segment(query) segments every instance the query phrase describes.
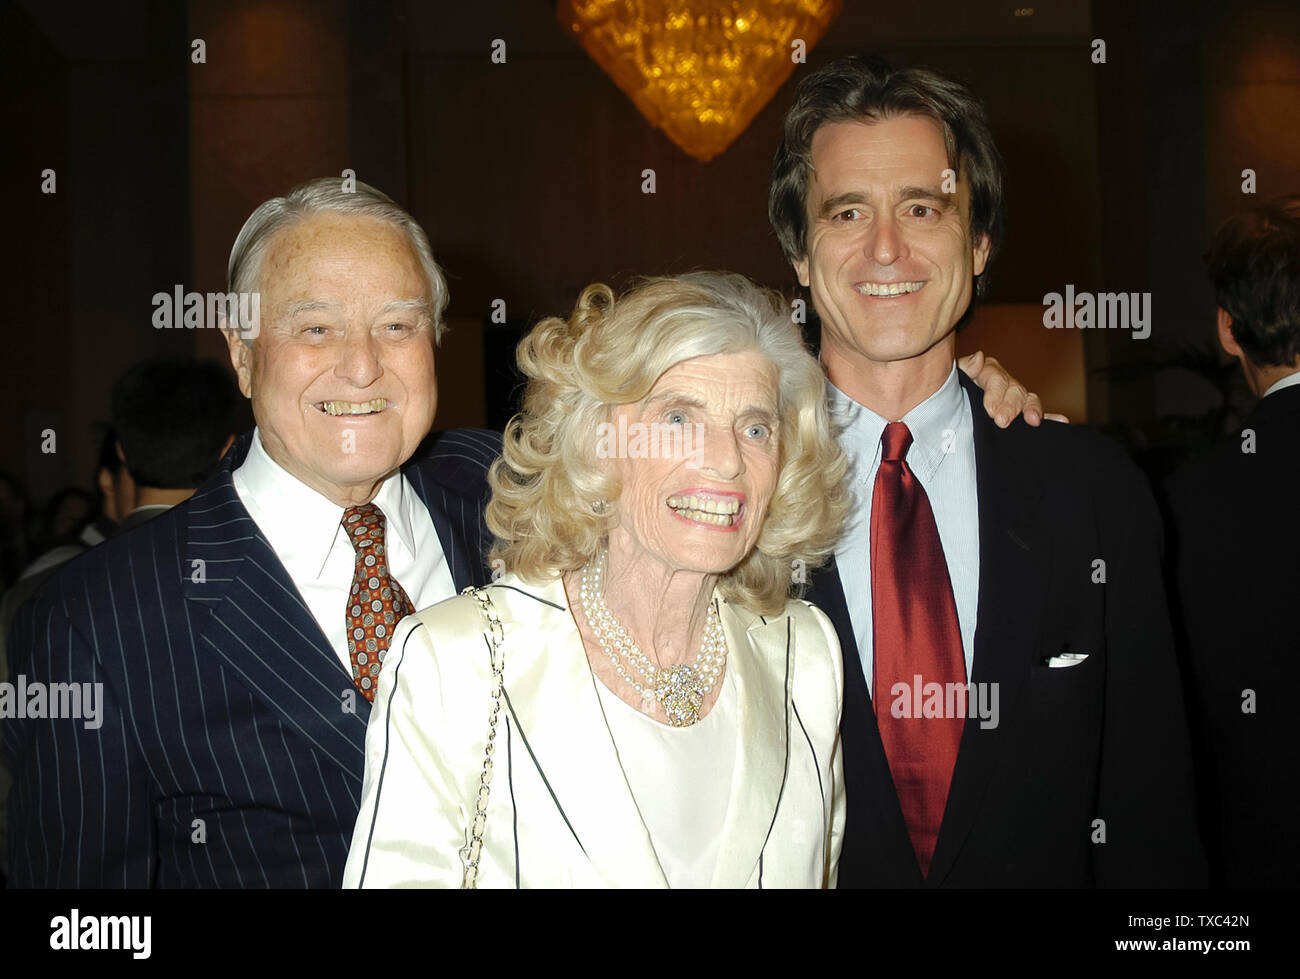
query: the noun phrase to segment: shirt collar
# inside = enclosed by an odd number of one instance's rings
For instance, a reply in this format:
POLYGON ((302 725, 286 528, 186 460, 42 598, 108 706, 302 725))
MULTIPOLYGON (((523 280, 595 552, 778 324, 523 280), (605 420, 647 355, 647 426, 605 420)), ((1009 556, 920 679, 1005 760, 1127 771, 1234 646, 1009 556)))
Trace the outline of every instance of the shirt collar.
POLYGON ((1293 386, 1300 385, 1300 371, 1297 371, 1282 378, 1266 389, 1261 398, 1265 397, 1277 391, 1293 386))
POLYGON ((166 510, 171 508, 173 504, 146 504, 135 507, 127 516, 133 515, 137 513, 158 510, 166 510))
MULTIPOLYGON (((246 457, 238 471, 241 480, 256 500, 258 524, 278 556, 292 555, 318 579, 339 534, 345 510, 295 477, 273 460, 262 444, 259 428, 255 434, 246 457)), ((414 553, 414 523, 411 508, 413 495, 400 472, 385 480, 372 501, 385 516, 386 535, 396 534, 409 553, 414 553)))
MULTIPOLYGON (((947 379, 932 395, 906 413, 901 420, 907 425, 913 440, 907 454, 907 463, 922 479, 932 476, 946 455, 950 453, 952 440, 956 432, 962 429, 964 396, 954 363, 947 379)), ((828 380, 827 385, 831 416, 840 429, 846 449, 865 463, 879 458, 881 438, 888 421, 844 393, 828 380)))

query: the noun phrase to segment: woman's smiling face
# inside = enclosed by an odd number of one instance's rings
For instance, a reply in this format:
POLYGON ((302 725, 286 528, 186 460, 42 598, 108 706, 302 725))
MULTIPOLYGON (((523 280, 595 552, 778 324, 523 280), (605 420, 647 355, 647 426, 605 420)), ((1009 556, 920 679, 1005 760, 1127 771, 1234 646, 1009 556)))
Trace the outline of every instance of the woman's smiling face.
POLYGON ((627 561, 652 560, 668 570, 721 574, 739 565, 755 545, 777 484, 779 465, 779 378, 777 368, 758 350, 696 357, 667 369, 643 400, 614 409, 614 466, 621 488, 617 506, 619 519, 610 536, 610 547, 627 561))

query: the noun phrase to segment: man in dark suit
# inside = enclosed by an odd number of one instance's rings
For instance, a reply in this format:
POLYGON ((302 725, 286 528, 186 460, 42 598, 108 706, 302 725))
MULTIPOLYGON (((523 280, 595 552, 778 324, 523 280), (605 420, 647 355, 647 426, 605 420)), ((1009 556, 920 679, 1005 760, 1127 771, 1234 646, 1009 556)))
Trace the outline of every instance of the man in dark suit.
POLYGON ((1171 552, 1182 647, 1190 662, 1191 710, 1196 741, 1202 817, 1213 882, 1233 887, 1295 887, 1300 880, 1300 771, 1295 760, 1299 744, 1292 698, 1300 683, 1295 607, 1300 595, 1300 528, 1294 519, 1300 475, 1300 194, 1267 202, 1228 221, 1217 233, 1206 259, 1216 295, 1218 336, 1223 349, 1239 361, 1251 392, 1260 399, 1238 430, 1172 476, 1165 487, 1171 514, 1171 552))
POLYGON ((1085 429, 1061 425, 996 427, 971 401, 979 392, 954 370, 955 331, 983 283, 1002 232, 1001 164, 982 106, 965 88, 931 71, 893 70, 880 60, 852 56, 829 65, 800 84, 774 164, 769 210, 778 238, 819 313, 831 406, 851 458, 860 507, 830 566, 815 576, 808 597, 836 621, 845 660, 844 750, 848 815, 839 878, 841 886, 938 887, 1199 885, 1205 868, 1191 812, 1192 786, 1185 720, 1162 584, 1160 522, 1144 478, 1116 448, 1085 429))
POLYGON ((245 223, 231 253, 226 333, 241 391, 251 399, 257 428, 236 441, 217 473, 186 502, 75 560, 53 577, 19 614, 9 646, 28 690, 82 683, 83 701, 98 705, 97 717, 29 717, 5 725, 15 782, 10 798, 12 883, 22 886, 339 886, 360 798, 365 729, 379 663, 400 617, 486 579, 485 470, 498 451, 498 435, 464 430, 426 441, 436 408, 435 351, 447 290, 419 224, 377 190, 323 178, 261 205, 245 223))

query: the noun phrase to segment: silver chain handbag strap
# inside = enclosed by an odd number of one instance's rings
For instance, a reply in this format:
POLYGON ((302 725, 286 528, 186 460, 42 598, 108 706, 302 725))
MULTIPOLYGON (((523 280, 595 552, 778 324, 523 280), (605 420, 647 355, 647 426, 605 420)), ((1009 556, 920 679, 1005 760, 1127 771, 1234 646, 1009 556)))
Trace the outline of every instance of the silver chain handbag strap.
POLYGON ((472 595, 479 603, 484 618, 488 625, 488 637, 491 648, 492 702, 485 753, 473 818, 470 827, 470 842, 462 885, 462 889, 476 889, 478 870, 486 822, 497 725, 501 704, 504 660, 500 648, 503 635, 502 628, 497 612, 486 590, 469 586, 462 591, 461 595, 472 595))

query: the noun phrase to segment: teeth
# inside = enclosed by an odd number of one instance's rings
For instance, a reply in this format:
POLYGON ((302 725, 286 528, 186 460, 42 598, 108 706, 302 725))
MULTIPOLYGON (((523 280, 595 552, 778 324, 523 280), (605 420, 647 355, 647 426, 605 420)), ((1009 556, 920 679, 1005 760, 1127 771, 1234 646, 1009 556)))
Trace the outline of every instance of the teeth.
POLYGON ((677 509, 676 512, 690 520, 721 526, 731 526, 735 519, 730 515, 722 514, 717 514, 691 509, 677 509))
POLYGON ((857 286, 857 291, 864 295, 883 297, 900 295, 915 292, 923 287, 924 282, 901 282, 897 283, 864 283, 857 286))
POLYGON ((740 506, 739 500, 733 498, 727 499, 720 499, 689 495, 669 497, 667 503, 672 509, 689 509, 714 514, 733 515, 739 512, 740 506))
POLYGON ((365 414, 382 411, 386 408, 387 402, 386 398, 376 398, 363 403, 357 403, 342 401, 327 401, 320 404, 322 410, 331 415, 352 415, 365 414))
POLYGON ((732 526, 740 509, 740 502, 735 499, 719 499, 688 495, 670 497, 667 501, 668 506, 681 515, 691 520, 721 526, 732 526))

